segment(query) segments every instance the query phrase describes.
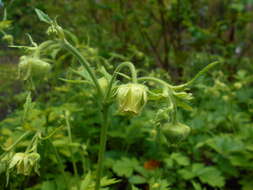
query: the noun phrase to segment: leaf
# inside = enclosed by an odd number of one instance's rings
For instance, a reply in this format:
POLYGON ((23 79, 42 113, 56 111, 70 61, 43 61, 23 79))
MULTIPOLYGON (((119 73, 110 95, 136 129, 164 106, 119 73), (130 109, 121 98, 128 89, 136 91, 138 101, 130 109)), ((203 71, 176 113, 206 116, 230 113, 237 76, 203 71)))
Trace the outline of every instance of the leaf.
POLYGON ((239 140, 231 137, 227 135, 222 135, 224 136, 217 136, 213 138, 208 140, 206 144, 208 145, 219 153, 223 155, 228 155, 234 152, 236 152, 243 151, 245 148, 244 144, 239 140))
POLYGON ((201 182, 209 184, 210 186, 217 187, 223 187, 225 183, 225 179, 224 178, 221 174, 221 172, 216 168, 211 166, 209 167, 203 168, 201 171, 200 175, 199 176, 199 180, 200 178, 201 182))
POLYGON ((247 175, 249 176, 244 176, 242 180, 240 180, 240 184, 242 185, 242 190, 252 190, 253 184, 252 178, 253 176, 251 175, 247 175))
POLYGON ((182 169, 178 170, 179 175, 184 179, 187 180, 189 180, 195 177, 195 174, 193 172, 186 169, 182 169))
POLYGON ((172 153, 171 158, 171 159, 175 160, 178 164, 182 166, 186 166, 190 164, 190 162, 189 158, 180 153, 172 153))
POLYGON ((108 179, 110 178, 104 177, 101 179, 101 185, 102 187, 112 185, 121 181, 122 180, 118 180, 114 178, 108 179))
POLYGON ((150 190, 169 190, 168 185, 169 187, 169 184, 167 180, 165 179, 158 179, 154 180, 156 179, 151 179, 151 181, 149 185, 150 185, 150 190))
POLYGON ((135 184, 143 184, 147 182, 147 181, 143 176, 137 175, 135 175, 129 178, 130 183, 135 184))
POLYGON ((35 11, 40 20, 40 21, 50 24, 54 23, 53 22, 50 18, 49 16, 39 9, 35 8, 35 11))
POLYGON ((131 188, 131 190, 138 190, 140 189, 132 185, 131 188))
POLYGON ((52 181, 46 181, 44 182, 43 183, 41 189, 42 190, 55 190, 56 188, 56 186, 54 182, 52 181))
POLYGON ((194 188, 194 190, 202 190, 201 185, 198 183, 194 181, 191 181, 192 184, 194 188))
POLYGON ((92 181, 91 176, 91 172, 87 172, 89 173, 85 176, 85 178, 81 183, 81 187, 80 185, 81 188, 79 189, 84 189, 82 190, 87 189, 88 189, 91 184, 92 181))
POLYGON ((178 106, 188 111, 193 111, 193 109, 190 105, 185 102, 181 101, 177 99, 176 98, 177 106, 178 106))
POLYGON ((196 163, 192 165, 191 170, 190 168, 186 169, 182 169, 177 172, 186 180, 192 179, 196 177, 198 177, 202 183, 206 183, 214 187, 223 187, 225 183, 225 180, 221 173, 222 172, 215 167, 211 166, 205 166, 204 164, 198 163, 196 163))
POLYGON ((136 168, 138 165, 138 163, 136 159, 131 159, 124 157, 120 160, 116 161, 116 162, 113 166, 113 170, 118 176, 122 176, 129 177, 133 174, 134 168, 136 168))

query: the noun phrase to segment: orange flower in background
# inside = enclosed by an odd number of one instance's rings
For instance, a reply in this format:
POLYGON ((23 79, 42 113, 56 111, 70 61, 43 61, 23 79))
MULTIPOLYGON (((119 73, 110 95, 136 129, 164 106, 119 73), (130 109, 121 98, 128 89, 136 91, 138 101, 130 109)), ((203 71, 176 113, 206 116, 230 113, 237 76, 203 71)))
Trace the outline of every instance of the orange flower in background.
POLYGON ((160 167, 160 162, 156 160, 148 160, 150 161, 146 161, 144 164, 144 168, 148 170, 155 170, 155 169, 160 167))

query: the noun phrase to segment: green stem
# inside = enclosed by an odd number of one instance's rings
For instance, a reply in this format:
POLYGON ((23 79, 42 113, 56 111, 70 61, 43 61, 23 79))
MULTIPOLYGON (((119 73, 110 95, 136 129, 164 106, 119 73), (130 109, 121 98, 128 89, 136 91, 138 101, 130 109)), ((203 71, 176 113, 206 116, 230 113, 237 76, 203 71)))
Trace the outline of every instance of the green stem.
POLYGON ((3 150, 8 151, 12 150, 17 144, 27 136, 30 134, 30 131, 28 131, 26 132, 18 138, 18 139, 14 144, 7 148, 4 148, 2 147, 3 150))
POLYGON ((139 80, 148 80, 156 82, 161 84, 162 85, 166 86, 171 89, 178 90, 182 89, 193 84, 197 79, 208 71, 219 63, 221 62, 217 61, 214 61, 216 62, 211 63, 205 67, 194 76, 193 79, 192 79, 186 83, 181 85, 175 86, 173 86, 162 80, 154 77, 141 77, 137 79, 139 80))
POLYGON ((139 81, 144 80, 148 80, 156 82, 171 89, 174 89, 175 87, 160 79, 153 77, 142 77, 138 78, 139 81))
POLYGON ((51 140, 52 139, 47 139, 47 140, 53 149, 54 153, 55 153, 56 159, 57 159, 60 166, 60 167, 64 180, 65 183, 67 188, 68 188, 67 176, 66 175, 64 170, 64 166, 60 156, 56 148, 51 140))
POLYGON ((191 80, 184 84, 176 86, 176 89, 181 89, 191 85, 201 76, 207 72, 212 68, 218 64, 220 63, 220 61, 217 61, 213 62, 209 64, 196 74, 191 80))
MULTIPOLYGON (((73 141, 72 140, 71 129, 69 121, 69 118, 67 112, 65 114, 65 118, 67 127, 68 135, 70 144, 72 144, 73 141)), ((69 148, 71 155, 71 159, 74 171, 75 177, 78 177, 77 167, 75 161, 74 162, 73 152, 71 147, 69 147, 69 148)))
POLYGON ((159 155, 160 153, 161 149, 160 151, 161 147, 161 124, 159 123, 157 124, 156 125, 156 130, 157 132, 155 141, 156 143, 156 148, 159 155))
POLYGON ((103 124, 101 129, 100 140, 100 145, 98 159, 98 165, 97 170, 96 181, 95 190, 99 190, 100 188, 100 182, 102 174, 103 166, 104 156, 106 147, 107 135, 107 130, 109 125, 108 124, 108 107, 106 106, 104 106, 104 109, 102 111, 102 118, 103 124))
POLYGON ((124 67, 128 67, 130 69, 132 77, 132 81, 133 83, 137 83, 137 74, 136 70, 134 66, 131 62, 124 62, 119 65, 118 66, 115 70, 108 86, 107 92, 106 93, 105 100, 106 100, 110 97, 112 89, 113 84, 116 78, 120 73, 119 73, 122 68, 124 67))
POLYGON ((74 47, 66 40, 64 40, 63 43, 65 48, 72 53, 85 68, 89 74, 95 85, 97 89, 99 96, 102 97, 103 95, 102 89, 101 88, 95 75, 95 74, 90 67, 89 63, 81 54, 78 50, 74 47))

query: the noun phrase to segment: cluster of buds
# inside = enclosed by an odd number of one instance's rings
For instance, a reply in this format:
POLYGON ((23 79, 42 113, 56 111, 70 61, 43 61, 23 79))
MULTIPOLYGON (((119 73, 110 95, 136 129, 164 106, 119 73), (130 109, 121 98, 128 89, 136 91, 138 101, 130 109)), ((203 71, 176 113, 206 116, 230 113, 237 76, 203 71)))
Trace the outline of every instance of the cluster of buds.
POLYGON ((15 168, 18 174, 22 174, 27 176, 31 174, 32 171, 36 171, 34 172, 38 173, 38 162, 40 158, 40 156, 39 154, 34 152, 32 153, 25 153, 19 152, 21 153, 16 153, 11 160, 9 165, 8 170, 14 169, 15 168))
MULTIPOLYGON (((127 84, 123 84, 118 87, 117 92, 118 113, 122 115, 133 116, 140 114, 140 113, 147 102, 147 94, 148 88, 145 86, 141 84, 133 83, 129 83, 127 84)), ((183 140, 185 140, 188 135, 190 134, 191 128, 188 126, 179 122, 174 118, 175 120, 169 122, 163 125, 162 126, 162 132, 169 143, 174 144, 176 144, 183 140)), ((172 92, 171 95, 181 99, 187 100, 191 100, 193 96, 189 93, 183 92, 172 92)), ((169 102, 170 104, 169 108, 162 111, 162 114, 168 116, 166 112, 172 112, 174 108, 175 110, 175 105, 171 102, 169 102)), ((168 95, 164 97, 166 98, 170 97, 168 91, 168 95)), ((160 117, 158 117, 159 122, 160 124, 160 117)), ((157 115, 161 115, 160 111, 157 115)), ((172 101, 171 98, 170 101, 172 101)))
POLYGON ((47 35, 54 37, 58 37, 62 39, 66 38, 65 37, 63 28, 56 23, 53 23, 47 30, 47 35))

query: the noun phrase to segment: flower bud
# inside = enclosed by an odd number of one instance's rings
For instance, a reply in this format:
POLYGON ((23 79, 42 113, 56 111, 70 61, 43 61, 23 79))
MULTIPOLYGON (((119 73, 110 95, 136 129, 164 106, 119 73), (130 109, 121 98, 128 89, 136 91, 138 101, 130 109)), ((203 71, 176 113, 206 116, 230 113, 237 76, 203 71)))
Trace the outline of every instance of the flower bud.
POLYGON ((12 45, 13 43, 13 36, 8 34, 7 34, 3 36, 2 39, 3 40, 7 42, 8 44, 12 45))
POLYGON ((131 83, 127 84, 120 85, 117 91, 117 98, 119 110, 119 113, 123 115, 138 115, 141 111, 142 109, 145 105, 147 101, 147 87, 140 84, 131 83))
POLYGON ((16 168, 18 174, 29 175, 30 175, 33 169, 37 172, 38 167, 37 162, 39 161, 40 157, 41 156, 37 153, 16 153, 13 157, 10 162, 8 170, 9 169, 16 168))
POLYGON ((243 88, 241 87, 243 86, 242 83, 238 82, 237 82, 233 84, 235 85, 233 86, 237 89, 243 88))
POLYGON ((186 138, 189 134, 191 130, 192 129, 188 126, 179 122, 175 122, 177 123, 168 123, 166 124, 162 127, 162 131, 168 142, 170 142, 172 144, 176 144, 183 140, 187 139, 186 138))
POLYGON ((62 39, 64 38, 64 31, 62 27, 56 24, 55 24, 53 25, 52 25, 48 28, 46 34, 47 32, 47 35, 54 37, 58 37, 62 39))
POLYGON ((37 58, 31 58, 26 56, 22 56, 20 59, 19 66, 20 75, 23 80, 26 80, 29 76, 34 77, 43 77, 47 74, 48 74, 51 69, 51 65, 48 63, 37 58))
POLYGON ((108 85, 108 80, 104 77, 102 77, 98 79, 98 82, 100 86, 102 91, 104 92, 102 93, 105 93, 107 89, 109 84, 108 85))

